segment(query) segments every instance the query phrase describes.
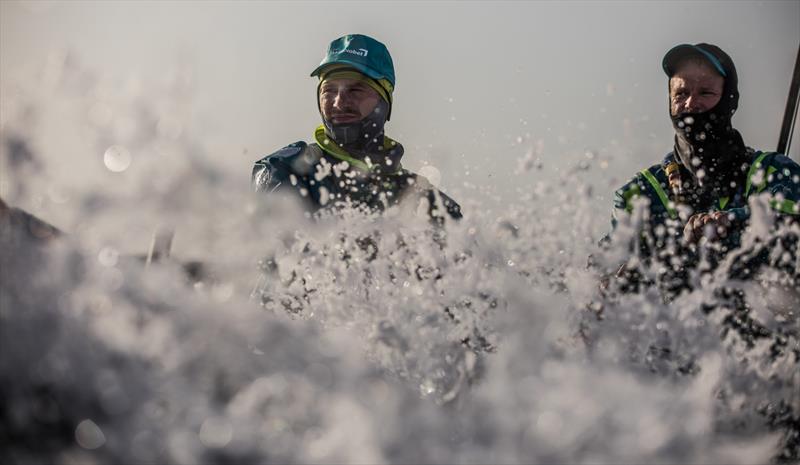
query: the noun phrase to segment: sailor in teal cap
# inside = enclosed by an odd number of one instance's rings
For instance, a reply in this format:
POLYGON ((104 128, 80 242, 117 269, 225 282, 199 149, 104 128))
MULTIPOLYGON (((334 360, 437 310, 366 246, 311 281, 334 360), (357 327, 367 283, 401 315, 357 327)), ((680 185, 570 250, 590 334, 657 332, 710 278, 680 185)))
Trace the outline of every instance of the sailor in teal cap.
POLYGON ((348 206, 369 211, 382 211, 409 198, 427 203, 428 215, 437 218, 461 218, 460 207, 455 201, 431 186, 426 179, 402 168, 403 145, 385 135, 385 125, 391 115, 396 78, 392 59, 385 45, 367 35, 351 34, 338 38, 331 43, 324 58, 310 75, 318 78, 317 103, 323 123, 313 132, 313 143, 297 142, 255 162, 251 181, 257 192, 290 192, 303 197, 310 212, 348 206))

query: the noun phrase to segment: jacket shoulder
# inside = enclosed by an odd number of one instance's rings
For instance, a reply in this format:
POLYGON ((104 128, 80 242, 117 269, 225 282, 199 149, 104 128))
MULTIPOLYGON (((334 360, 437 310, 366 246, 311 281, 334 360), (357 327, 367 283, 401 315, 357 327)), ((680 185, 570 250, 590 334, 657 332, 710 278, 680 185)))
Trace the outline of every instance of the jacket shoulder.
POLYGON ((776 152, 758 151, 753 153, 750 162, 751 165, 748 174, 748 181, 756 184, 758 193, 765 188, 772 181, 784 182, 789 181, 795 184, 799 184, 798 176, 800 176, 800 166, 795 161, 783 154, 776 152), (765 173, 765 177, 758 173, 765 173))
POLYGON ((617 209, 631 211, 633 207, 632 201, 636 198, 643 195, 652 201, 659 199, 650 182, 645 175, 647 171, 660 184, 664 185, 667 181, 667 176, 661 164, 655 164, 647 168, 638 172, 623 185, 614 192, 614 207, 617 209))
POLYGON ((648 171, 654 178, 660 182, 665 182, 667 178, 663 168, 660 164, 656 164, 638 172, 634 175, 624 184, 614 192, 618 194, 628 193, 632 191, 639 191, 646 190, 645 187, 649 184, 644 174, 644 171, 648 171))
POLYGON ((299 141, 288 145, 268 155, 267 155, 255 162, 257 164, 269 164, 273 160, 288 161, 303 153, 308 146, 306 142, 302 141, 299 141))
POLYGON ((303 176, 313 172, 313 167, 320 157, 319 150, 315 143, 310 145, 303 141, 299 141, 288 145, 256 161, 253 168, 251 179, 255 191, 270 190, 286 180, 292 175, 303 176))
POLYGON ((781 153, 773 152, 774 153, 769 153, 765 159, 767 165, 780 169, 787 169, 792 172, 796 173, 800 172, 800 165, 796 162, 787 156, 781 153))
POLYGON ((780 195, 782 200, 773 199, 777 206, 772 206, 785 213, 796 215, 800 209, 796 206, 800 199, 800 165, 785 155, 775 152, 759 152, 754 157, 754 161, 760 159, 760 163, 752 165, 748 174, 745 195, 752 194, 759 194, 766 191, 773 196, 780 195))

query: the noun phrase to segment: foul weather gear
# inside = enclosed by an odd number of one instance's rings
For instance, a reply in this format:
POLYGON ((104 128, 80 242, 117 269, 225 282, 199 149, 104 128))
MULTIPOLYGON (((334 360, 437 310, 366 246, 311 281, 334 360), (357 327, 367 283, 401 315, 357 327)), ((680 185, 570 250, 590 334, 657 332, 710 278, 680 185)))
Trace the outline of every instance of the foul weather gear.
POLYGON ((403 201, 413 201, 422 202, 428 216, 441 223, 445 216, 455 219, 461 219, 460 206, 452 199, 432 186, 427 179, 402 168, 400 161, 403 151, 402 145, 385 136, 382 151, 374 155, 375 159, 354 157, 325 136, 324 128, 320 126, 315 133, 315 143, 297 142, 255 162, 252 177, 252 184, 256 192, 292 192, 304 199, 309 212, 313 213, 323 210, 340 208, 350 206, 370 212, 380 212, 403 201))
MULTIPOLYGON (((690 208, 692 213, 722 211, 729 212, 735 230, 740 229, 749 222, 750 214, 748 199, 754 195, 764 194, 769 195, 771 208, 780 215, 800 220, 800 166, 784 155, 772 152, 758 152, 748 149, 742 172, 738 176, 726 178, 728 189, 713 190, 690 185, 681 201, 677 201, 669 188, 669 178, 667 171, 675 168, 675 154, 669 153, 661 164, 654 165, 638 173, 632 180, 616 191, 614 196, 615 218, 618 212, 632 212, 634 200, 640 197, 649 199, 648 217, 649 231, 672 220, 680 223, 678 207, 682 205, 690 208)), ((731 246, 737 246, 738 234, 730 235, 731 246)), ((676 169, 685 170, 685 166, 679 165, 676 169)))

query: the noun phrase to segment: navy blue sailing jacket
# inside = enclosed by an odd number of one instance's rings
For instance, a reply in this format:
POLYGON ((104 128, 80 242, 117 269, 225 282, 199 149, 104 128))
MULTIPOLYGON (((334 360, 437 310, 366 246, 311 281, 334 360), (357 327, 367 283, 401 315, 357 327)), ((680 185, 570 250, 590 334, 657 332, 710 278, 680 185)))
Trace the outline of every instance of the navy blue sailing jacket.
MULTIPOLYGON (((749 223, 750 213, 748 201, 751 196, 764 194, 768 195, 771 208, 780 216, 800 218, 800 165, 780 153, 758 152, 752 150, 748 151, 750 158, 745 176, 724 197, 696 199, 687 203, 694 213, 703 212, 725 211, 729 213, 736 229, 740 230, 749 223)), ((669 153, 661 164, 654 165, 638 173, 627 183, 614 193, 614 218, 611 224, 616 225, 617 215, 621 212, 632 212, 634 200, 643 196, 649 199, 648 222, 651 231, 660 225, 665 225, 671 220, 678 221, 678 212, 670 193, 668 177, 665 168, 674 161, 674 153, 669 153)), ((738 237, 737 233, 730 237, 738 237)))
POLYGON ((317 143, 307 144, 301 141, 289 145, 274 153, 255 162, 252 174, 252 186, 257 193, 290 192, 303 197, 308 212, 313 213, 321 210, 349 206, 371 212, 380 212, 403 201, 423 201, 430 217, 441 222, 447 216, 453 219, 460 219, 462 215, 458 203, 432 186, 426 178, 399 167, 394 171, 389 172, 376 165, 367 166, 357 160, 337 158, 320 147, 317 143))

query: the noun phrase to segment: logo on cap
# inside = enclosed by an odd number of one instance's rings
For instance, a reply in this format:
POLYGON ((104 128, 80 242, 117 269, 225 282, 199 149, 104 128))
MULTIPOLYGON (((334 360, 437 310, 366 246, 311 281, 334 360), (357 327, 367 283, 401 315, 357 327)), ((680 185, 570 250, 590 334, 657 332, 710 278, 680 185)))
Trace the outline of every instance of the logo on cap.
POLYGON ((361 48, 356 50, 349 49, 345 49, 344 52, 353 54, 358 56, 365 57, 368 55, 368 50, 366 49, 361 48))

